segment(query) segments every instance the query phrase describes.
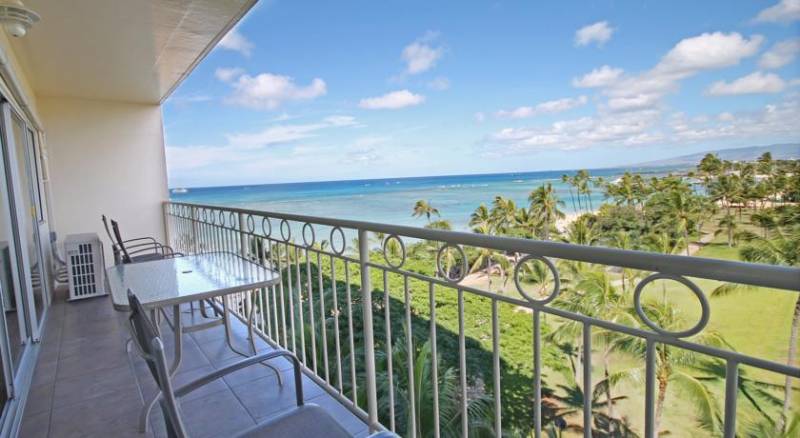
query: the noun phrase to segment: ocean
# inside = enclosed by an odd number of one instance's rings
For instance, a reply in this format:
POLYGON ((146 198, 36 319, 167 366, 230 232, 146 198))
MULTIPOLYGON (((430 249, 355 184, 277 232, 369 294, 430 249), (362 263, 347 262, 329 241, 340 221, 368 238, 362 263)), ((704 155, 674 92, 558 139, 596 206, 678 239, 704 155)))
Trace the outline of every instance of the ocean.
MULTIPOLYGON (((338 181, 189 188, 169 191, 172 201, 217 205, 314 216, 367 221, 401 225, 424 226, 426 219, 412 217, 412 209, 417 200, 426 200, 440 211, 441 219, 449 220, 455 230, 467 230, 470 214, 482 203, 489 207, 497 194, 513 199, 519 207, 527 205, 528 194, 541 184, 552 183, 564 205, 562 209, 566 214, 575 213, 569 191, 569 185, 561 182, 561 174, 574 175, 575 171, 540 171, 536 172, 418 177, 338 181)), ((643 175, 663 175, 678 168, 650 168, 642 169, 621 168, 590 170, 590 175, 612 181, 627 171, 637 172, 643 175)), ((593 188, 592 203, 595 208, 604 201, 600 188, 593 188)))

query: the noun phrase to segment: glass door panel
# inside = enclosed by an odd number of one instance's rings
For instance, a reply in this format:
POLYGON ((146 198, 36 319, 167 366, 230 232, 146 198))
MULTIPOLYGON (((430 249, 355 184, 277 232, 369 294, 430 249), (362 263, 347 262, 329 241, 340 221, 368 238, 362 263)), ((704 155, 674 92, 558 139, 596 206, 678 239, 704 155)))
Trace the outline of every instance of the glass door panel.
POLYGON ((20 225, 21 250, 26 252, 29 265, 28 272, 33 299, 34 321, 39 321, 43 313, 45 304, 45 293, 47 285, 46 272, 39 232, 39 226, 41 215, 41 206, 39 202, 39 185, 38 174, 34 173, 34 159, 32 139, 24 123, 16 114, 12 113, 12 131, 16 162, 18 183, 20 188, 18 206, 20 225))
MULTIPOLYGON (((13 152, 8 148, 7 123, 1 123, 2 131, 0 137, 0 202, 0 309, 0 358, 2 362, 3 387, 6 395, 10 393, 12 378, 19 366, 21 357, 25 347, 28 342, 30 330, 26 323, 28 319, 21 283, 19 259, 17 250, 19 241, 16 237, 16 223, 12 215, 14 208, 14 202, 11 166, 9 158, 13 152)), ((1 120, 9 120, 3 116, 1 120)))

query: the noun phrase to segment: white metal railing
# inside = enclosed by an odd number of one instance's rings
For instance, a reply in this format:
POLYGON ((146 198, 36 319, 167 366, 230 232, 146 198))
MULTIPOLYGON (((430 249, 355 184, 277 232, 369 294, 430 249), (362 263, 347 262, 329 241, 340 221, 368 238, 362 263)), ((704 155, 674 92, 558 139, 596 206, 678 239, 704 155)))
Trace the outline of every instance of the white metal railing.
MULTIPOLYGON (((274 267, 284 275, 281 284, 241 296, 237 310, 242 318, 255 317, 257 333, 272 344, 295 352, 317 382, 376 430, 382 426, 415 437, 419 430, 421 404, 428 403, 428 394, 415 394, 423 388, 431 393, 432 435, 439 437, 442 424, 439 389, 444 360, 457 369, 458 428, 462 437, 474 426, 468 413, 476 392, 490 398, 491 421, 483 426, 498 437, 504 429, 502 376, 509 371, 502 367, 501 336, 510 335, 501 326, 501 305, 527 310, 526 335, 530 329, 532 373, 532 421, 529 429, 539 438, 543 425, 542 364, 542 315, 552 315, 580 326, 580 380, 584 388, 592 388, 592 329, 617 333, 642 342, 645 365, 644 435, 656 437, 656 363, 659 344, 669 346, 725 361, 723 435, 735 437, 739 375, 742 365, 785 375, 787 385, 800 376, 800 367, 697 342, 693 337, 705 331, 711 308, 703 290, 690 278, 780 289, 796 294, 800 289, 800 269, 794 268, 521 239, 214 206, 168 202, 164 206, 169 244, 182 253, 229 251, 274 267), (639 280, 633 292, 632 306, 640 326, 601 319, 549 304, 560 294, 563 279, 554 260, 586 263, 651 273, 639 280), (650 319, 642 306, 645 286, 659 279, 678 281, 694 293, 701 305, 700 320, 690 329, 669 331, 650 319), (479 248, 506 253, 514 264, 513 275, 519 298, 462 283, 467 273, 467 254, 479 248), (533 262, 546 268, 548 294, 533 296, 520 279, 521 268, 533 262), (479 336, 492 339, 484 344, 491 352, 491 371, 468 369, 471 356, 478 353, 467 333, 484 329, 479 336), (434 242, 429 248, 436 262, 427 271, 413 265, 406 253, 414 242, 434 242), (457 341, 456 357, 444 358, 438 350, 437 334, 457 341), (444 303, 457 305, 457 321, 437 321, 437 306, 444 303), (415 361, 415 338, 428 340, 427 369, 415 361), (468 305, 473 309, 487 309, 487 320, 472 328, 468 305), (411 283, 428 292, 425 306, 412 294, 411 283), (386 235, 377 247, 370 244, 370 234, 386 235), (348 249, 347 236, 357 236, 357 250, 348 249), (425 320, 424 334, 412 332, 425 320), (392 312, 398 305, 403 314, 392 312), (405 350, 405 358, 394 349, 405 350), (326 236, 327 246, 319 245, 326 236)), ((583 436, 592 435, 593 413, 592 396, 583 397, 583 436)))

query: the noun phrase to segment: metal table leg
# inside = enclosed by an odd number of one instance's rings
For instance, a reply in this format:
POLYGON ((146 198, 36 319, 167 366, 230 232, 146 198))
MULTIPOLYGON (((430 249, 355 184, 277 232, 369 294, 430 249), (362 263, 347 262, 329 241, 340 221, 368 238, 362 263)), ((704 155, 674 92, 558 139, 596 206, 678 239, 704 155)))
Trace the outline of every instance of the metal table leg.
MULTIPOLYGON (((173 306, 173 317, 174 321, 173 325, 174 343, 174 358, 169 372, 171 377, 175 375, 180 366, 182 359, 182 326, 180 304, 173 306)), ((139 431, 145 434, 149 421, 149 416, 150 412, 157 402, 161 391, 157 391, 151 399, 146 401, 140 413, 139 422, 139 431)), ((151 314, 154 322, 159 321, 159 313, 158 309, 154 309, 151 314)), ((159 335, 161 334, 160 324, 156 324, 156 329, 159 335)))
MULTIPOLYGON (((257 354, 254 337, 254 330, 253 326, 254 322, 254 316, 253 305, 248 313, 248 326, 249 342, 252 353, 248 354, 242 352, 235 347, 232 342, 229 312, 228 305, 228 296, 222 297, 224 327, 227 344, 232 351, 244 357, 249 357, 257 354)), ((261 362, 261 364, 271 369, 275 372, 279 384, 281 387, 283 383, 281 374, 277 368, 268 362, 261 362)))

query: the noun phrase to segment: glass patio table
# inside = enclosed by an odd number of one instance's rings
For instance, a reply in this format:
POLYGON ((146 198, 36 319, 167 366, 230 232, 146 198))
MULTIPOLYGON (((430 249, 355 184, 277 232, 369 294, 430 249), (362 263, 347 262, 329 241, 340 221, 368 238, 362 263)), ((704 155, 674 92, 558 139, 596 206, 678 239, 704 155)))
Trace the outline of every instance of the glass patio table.
MULTIPOLYGON (((214 252, 138 263, 114 265, 106 270, 106 280, 114 308, 120 311, 129 311, 127 291, 131 291, 138 297, 145 309, 149 310, 152 318, 159 330, 160 313, 166 315, 166 308, 172 308, 172 323, 166 318, 173 330, 175 354, 170 369, 171 376, 175 374, 180 366, 182 355, 182 334, 224 325, 227 344, 235 352, 243 356, 250 356, 235 348, 232 344, 228 298, 232 294, 273 286, 280 281, 280 274, 276 271, 229 252, 214 252), (204 316, 207 301, 220 316, 207 322, 184 327, 181 321, 181 304, 199 302, 204 316), (221 303, 221 313, 217 307, 219 304, 217 297, 221 303)), ((158 399, 158 392, 143 408, 139 421, 141 433, 146 431, 149 413, 158 399)), ((256 353, 253 330, 254 306, 250 305, 248 316, 249 339, 252 355, 256 353)), ((280 380, 280 373, 267 363, 263 364, 274 369, 280 380)))

